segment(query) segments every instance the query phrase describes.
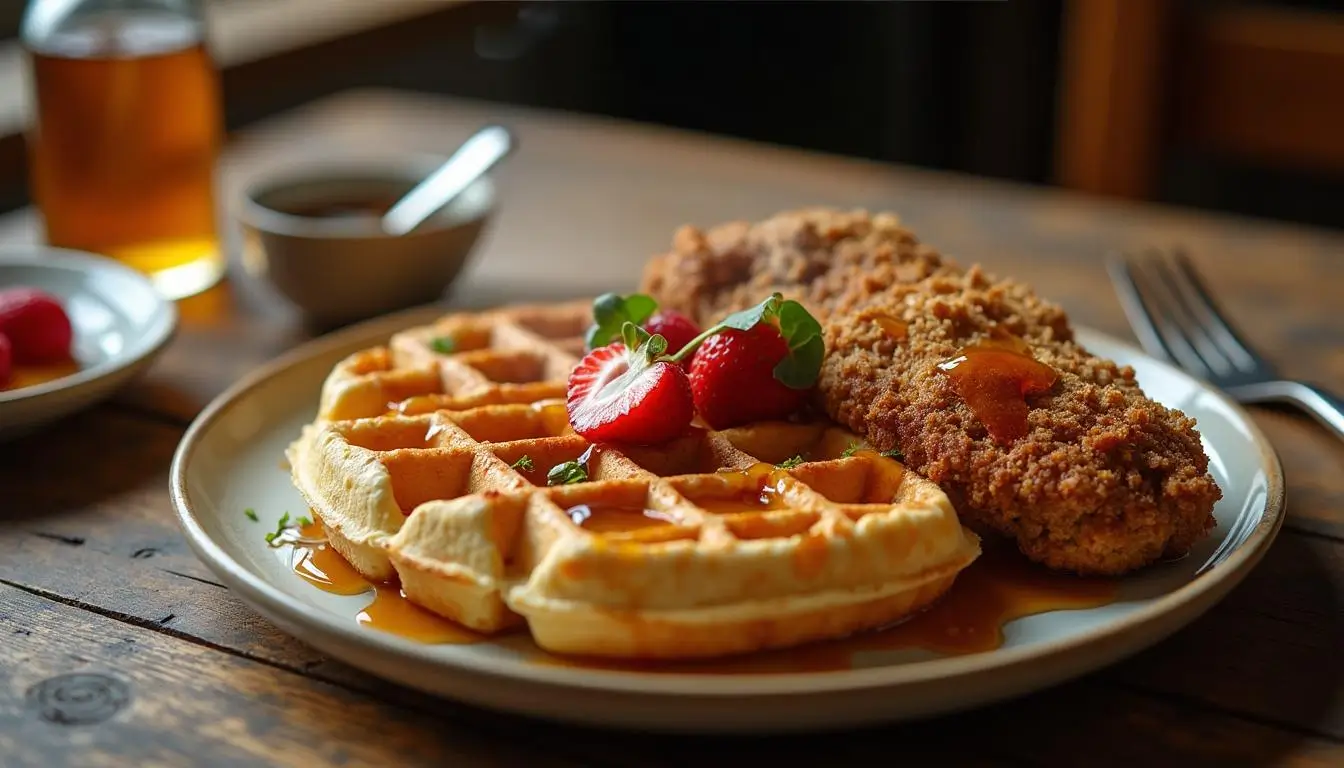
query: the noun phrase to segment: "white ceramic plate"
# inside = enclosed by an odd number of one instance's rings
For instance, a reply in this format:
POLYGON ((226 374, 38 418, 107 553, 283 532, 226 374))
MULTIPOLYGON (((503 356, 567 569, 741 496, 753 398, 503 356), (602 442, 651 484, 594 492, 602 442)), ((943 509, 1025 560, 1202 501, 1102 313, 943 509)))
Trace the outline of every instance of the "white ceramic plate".
POLYGON ((516 642, 489 642, 472 645, 425 645, 359 626, 354 618, 371 597, 339 597, 318 590, 291 573, 283 553, 264 544, 265 529, 283 511, 304 512, 303 502, 281 465, 283 449, 315 414, 319 386, 333 364, 347 353, 382 341, 395 330, 432 317, 414 312, 367 323, 299 348, 237 384, 207 408, 188 431, 175 456, 171 477, 174 505, 192 547, 217 575, 262 615, 331 656, 401 684, 486 707, 568 721, 630 728, 687 731, 797 730, 852 726, 939 713, 1026 693, 1098 668, 1155 643, 1197 617, 1235 586, 1264 554, 1280 527, 1283 498, 1282 472, 1272 448, 1241 409, 1203 384, 1125 344, 1088 330, 1079 339, 1095 352, 1134 366, 1148 394, 1197 418, 1223 498, 1216 508, 1217 530, 1188 557, 1122 580, 1118 600, 1101 608, 1053 612, 1020 619, 1005 626, 1005 646, 992 652, 943 658, 922 651, 855 655, 853 670, 780 674, 680 674, 602 670, 541 664, 516 642), (242 511, 251 506, 262 516, 262 523, 250 522, 242 511))
POLYGON ((0 392, 0 439, 12 438, 84 408, 108 396, 146 368, 171 339, 177 326, 176 306, 161 297, 142 274, 115 261, 75 251, 37 246, 0 249, 0 289, 23 285, 39 288, 59 298, 71 320, 74 334, 72 351, 80 370, 69 375, 30 386, 0 392))

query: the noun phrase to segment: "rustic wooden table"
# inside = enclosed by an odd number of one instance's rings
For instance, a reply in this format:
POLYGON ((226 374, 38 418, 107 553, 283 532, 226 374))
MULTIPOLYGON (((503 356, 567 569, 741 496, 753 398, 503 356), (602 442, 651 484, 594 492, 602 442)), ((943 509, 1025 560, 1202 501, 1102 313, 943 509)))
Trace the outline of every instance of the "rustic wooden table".
MULTIPOLYGON (((1254 415, 1283 455, 1290 513, 1282 534, 1258 569, 1225 601, 1189 628, 1129 662, 1035 696, 933 721, 840 734, 750 740, 647 737, 577 729, 488 714, 391 686, 323 657, 253 614, 192 556, 175 525, 166 487, 170 457, 186 426, 206 402, 247 371, 307 337, 291 310, 236 271, 231 282, 181 304, 182 332, 151 372, 114 401, 0 450, 0 760, 4 766, 242 764, 718 765, 788 757, 825 763, 889 761, 1028 765, 1241 764, 1344 765, 1344 448, 1302 416, 1258 410, 1254 415)), ((1109 249, 1184 243, 1251 338, 1295 376, 1344 383, 1344 237, 1338 233, 1088 200, 1036 189, 846 160, 648 127, 382 92, 359 92, 316 103, 233 138, 223 173, 231 195, 250 178, 289 163, 387 148, 444 152, 485 120, 505 120, 520 133, 521 151, 499 175, 503 207, 452 301, 459 305, 576 295, 632 285, 645 257, 665 247, 676 225, 764 215, 789 206, 822 203, 899 211, 926 240, 963 260, 1023 278, 1068 307, 1077 323, 1129 335, 1098 258, 1109 249)), ((0 218, 0 242, 34 240, 37 228, 31 212, 0 218)))

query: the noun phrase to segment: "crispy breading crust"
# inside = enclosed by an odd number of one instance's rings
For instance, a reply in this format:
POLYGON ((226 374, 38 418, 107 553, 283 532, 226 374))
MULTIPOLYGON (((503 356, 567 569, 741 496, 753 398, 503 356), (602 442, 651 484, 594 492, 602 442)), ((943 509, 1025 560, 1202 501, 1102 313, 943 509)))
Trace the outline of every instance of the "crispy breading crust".
POLYGON ((942 486, 968 524, 1011 536, 1027 556, 1052 568, 1087 574, 1120 574, 1186 551, 1213 527, 1212 506, 1220 496, 1191 418, 1147 399, 1135 381, 1132 369, 1093 356, 1075 342, 1065 312, 1014 280, 997 280, 975 267, 964 270, 921 243, 894 216, 814 209, 784 213, 757 224, 731 223, 704 232, 688 227, 677 232, 672 251, 650 262, 642 290, 705 325, 776 290, 805 303, 826 326, 827 351, 818 390, 826 411, 882 449, 900 448, 908 465, 942 486), (1055 368, 1060 379, 1049 392, 1029 398, 1028 435, 1006 446, 996 442, 935 366, 971 343, 1004 330, 1026 341, 1037 359, 1055 368), (877 317, 893 318, 905 326, 904 338, 879 324, 877 317))

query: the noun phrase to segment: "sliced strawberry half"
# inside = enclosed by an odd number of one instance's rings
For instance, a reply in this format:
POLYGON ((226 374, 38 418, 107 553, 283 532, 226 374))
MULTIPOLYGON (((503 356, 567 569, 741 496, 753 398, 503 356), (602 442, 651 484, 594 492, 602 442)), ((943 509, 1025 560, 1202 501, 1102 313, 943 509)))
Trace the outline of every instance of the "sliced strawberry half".
POLYGON ((571 373, 567 387, 567 408, 572 426, 576 433, 593 442, 613 442, 648 445, 664 442, 684 433, 694 415, 694 405, 688 375, 678 363, 663 356, 668 343, 664 337, 647 333, 631 322, 625 322, 621 331, 623 340, 593 350, 584 357, 571 373))

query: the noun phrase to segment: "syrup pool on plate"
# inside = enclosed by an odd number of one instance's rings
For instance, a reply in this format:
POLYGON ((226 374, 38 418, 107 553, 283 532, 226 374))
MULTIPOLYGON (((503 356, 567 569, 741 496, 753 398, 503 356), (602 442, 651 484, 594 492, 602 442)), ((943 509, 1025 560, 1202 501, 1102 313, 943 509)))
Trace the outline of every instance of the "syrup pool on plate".
POLYGON ((856 655, 922 649, 950 657, 992 651, 1004 644, 1003 626, 1012 620, 1053 611, 1095 608, 1115 602, 1118 584, 1115 580, 1080 578, 1052 572, 1029 562, 1009 546, 994 541, 986 546, 981 557, 959 575, 952 588, 929 609, 894 627, 858 633, 848 638, 818 642, 802 646, 716 660, 655 663, 599 659, 562 658, 538 650, 532 661, 539 664, 648 673, 713 674, 771 674, 845 671, 853 669, 856 655))
POLYGON ((465 644, 479 642, 484 638, 468 629, 419 607, 407 600, 399 586, 392 584, 373 584, 360 575, 328 542, 320 520, 315 514, 312 520, 298 529, 296 536, 290 537, 284 546, 289 549, 290 569, 306 582, 329 593, 346 596, 372 593, 374 599, 354 617, 359 625, 420 642, 434 644, 465 644))
MULTIPOLYGON (((1083 578, 1052 572, 1027 560, 1004 542, 986 541, 982 556, 963 571, 945 595, 925 611, 896 626, 856 634, 848 638, 718 660, 677 662, 646 662, 560 657, 539 649, 522 630, 488 638, 412 604, 396 584, 370 584, 327 544, 320 520, 303 527, 285 546, 291 548, 290 563, 295 574, 314 587, 339 595, 373 594, 373 599, 353 619, 361 626, 429 644, 467 644, 491 641, 522 653, 532 664, 650 673, 710 674, 766 674, 841 671, 853 669, 856 655, 921 649, 949 656, 988 652, 1003 646, 1005 624, 1017 619, 1053 611, 1097 608, 1115 601, 1119 582, 1109 579, 1083 578)), ((630 509, 618 513, 644 518, 645 510, 630 509)))

